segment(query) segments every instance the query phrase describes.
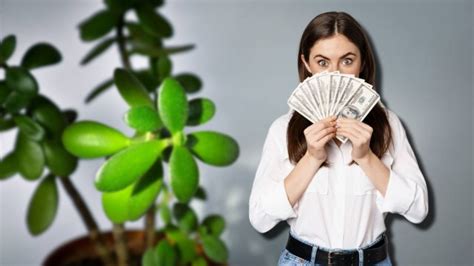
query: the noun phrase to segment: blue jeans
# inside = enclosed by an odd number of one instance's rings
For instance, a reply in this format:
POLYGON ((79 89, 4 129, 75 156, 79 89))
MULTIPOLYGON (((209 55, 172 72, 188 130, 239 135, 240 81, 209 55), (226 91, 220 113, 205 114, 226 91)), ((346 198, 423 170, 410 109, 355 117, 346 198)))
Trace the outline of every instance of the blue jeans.
MULTIPOLYGON (((311 261, 306 260, 299 257, 291 253, 285 248, 281 251, 280 256, 278 262, 278 266, 322 266, 322 264, 318 264, 314 261, 316 261, 316 255, 317 251, 321 249, 327 251, 338 251, 343 252, 345 251, 350 252, 355 250, 330 249, 323 248, 315 245, 312 245, 305 241, 296 237, 297 236, 291 235, 296 238, 300 241, 310 245, 313 247, 312 252, 312 257, 311 261)), ((389 255, 387 251, 387 257, 382 261, 372 264, 372 266, 391 266, 392 264, 389 255)), ((372 246, 371 244, 357 249, 359 253, 359 265, 363 266, 363 258, 362 254, 363 250, 361 249, 372 246)), ((375 243, 382 235, 373 242, 375 243)))

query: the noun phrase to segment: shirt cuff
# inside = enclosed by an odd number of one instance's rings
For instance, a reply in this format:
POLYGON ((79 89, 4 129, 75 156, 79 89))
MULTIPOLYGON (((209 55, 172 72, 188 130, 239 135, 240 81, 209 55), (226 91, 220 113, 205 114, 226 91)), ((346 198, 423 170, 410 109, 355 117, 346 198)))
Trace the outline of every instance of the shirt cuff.
POLYGON ((389 212, 394 213, 405 214, 409 209, 415 198, 416 188, 417 184, 413 181, 409 179, 403 178, 390 169, 389 181, 388 182, 385 197, 377 190, 378 196, 383 199, 381 206, 382 212, 389 212))
POLYGON ((263 192, 262 204, 268 215, 270 215, 274 217, 282 220, 286 220, 289 218, 293 218, 297 216, 295 209, 291 205, 288 199, 286 191, 284 184, 284 180, 277 181, 271 182, 271 185, 266 187, 266 188, 263 192))

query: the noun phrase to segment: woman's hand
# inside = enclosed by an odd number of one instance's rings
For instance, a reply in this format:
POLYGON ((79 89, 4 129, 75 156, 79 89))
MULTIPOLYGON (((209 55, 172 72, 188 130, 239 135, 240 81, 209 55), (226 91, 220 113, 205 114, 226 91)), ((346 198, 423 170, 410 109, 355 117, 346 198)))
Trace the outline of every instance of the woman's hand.
POLYGON ((336 120, 336 134, 346 137, 350 139, 352 143, 352 159, 359 164, 368 158, 372 152, 370 148, 370 143, 373 130, 370 126, 362 122, 355 119, 347 118, 343 118, 341 117, 336 120))
POLYGON ((324 162, 326 160, 327 156, 325 145, 328 141, 332 139, 336 135, 336 131, 335 124, 336 116, 331 116, 314 123, 307 127, 304 131, 306 141, 307 145, 307 152, 305 152, 318 161, 324 162))

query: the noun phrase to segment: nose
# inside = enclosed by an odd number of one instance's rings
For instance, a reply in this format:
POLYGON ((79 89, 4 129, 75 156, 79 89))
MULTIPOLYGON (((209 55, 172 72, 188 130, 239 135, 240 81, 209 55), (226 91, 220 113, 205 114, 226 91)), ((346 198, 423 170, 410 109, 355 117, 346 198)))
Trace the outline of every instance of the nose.
POLYGON ((330 69, 329 67, 329 72, 338 71, 339 71, 339 66, 337 65, 331 64, 330 69))

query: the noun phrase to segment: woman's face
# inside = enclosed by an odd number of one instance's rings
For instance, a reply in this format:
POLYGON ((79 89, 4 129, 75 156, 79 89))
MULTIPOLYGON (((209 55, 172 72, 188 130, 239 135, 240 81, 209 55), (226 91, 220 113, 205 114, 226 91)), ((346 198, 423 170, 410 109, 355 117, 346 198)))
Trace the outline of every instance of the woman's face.
POLYGON ((352 74, 358 77, 361 70, 361 56, 358 47, 342 34, 335 34, 333 36, 316 41, 312 48, 310 50, 308 61, 305 60, 303 55, 301 55, 301 59, 304 63, 308 71, 313 74, 325 71, 338 71, 344 74, 352 74))

